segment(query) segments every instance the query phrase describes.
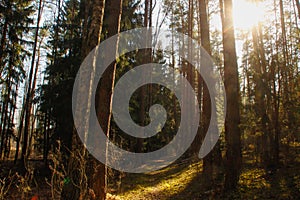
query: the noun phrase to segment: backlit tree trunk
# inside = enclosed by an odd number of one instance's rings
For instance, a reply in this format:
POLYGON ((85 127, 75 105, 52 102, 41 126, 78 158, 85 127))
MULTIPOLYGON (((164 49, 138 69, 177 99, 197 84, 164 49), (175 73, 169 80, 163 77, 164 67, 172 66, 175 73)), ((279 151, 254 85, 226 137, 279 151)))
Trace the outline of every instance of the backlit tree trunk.
MULTIPOLYGON (((83 40, 84 41, 82 49, 82 56, 83 58, 95 47, 100 43, 103 21, 105 3, 109 14, 107 17, 107 37, 110 37, 120 32, 120 24, 122 5, 122 1, 120 0, 115 1, 111 0, 105 2, 104 0, 98 1, 91 1, 86 1, 85 14, 85 27, 87 31, 84 33, 83 40)), ((86 155, 88 154, 81 144, 77 135, 74 133, 73 140, 73 149, 75 150, 79 146, 84 157, 88 157, 88 161, 84 167, 87 171, 86 173, 87 177, 87 185, 90 189, 84 188, 79 192, 74 184, 70 187, 66 187, 62 196, 65 199, 72 199, 87 198, 87 194, 83 194, 89 192, 89 198, 97 200, 106 200, 107 174, 107 167, 98 161, 90 155, 86 155), (78 192, 74 192, 74 188, 78 192), (72 195, 69 194, 71 191, 72 195)), ((96 110, 100 125, 104 133, 109 137, 112 105, 113 88, 114 84, 116 67, 116 61, 109 66, 104 74, 103 74, 96 92, 96 110)), ((81 74, 85 79, 94 81, 94 77, 91 77, 91 74, 81 74)), ((82 167, 82 163, 77 161, 76 165, 72 164, 72 168, 82 167)), ((80 106, 79 104, 88 102, 92 97, 88 97, 88 100, 83 102, 80 100, 76 106, 80 106)), ((76 172, 72 177, 79 182, 81 181, 76 178, 76 172)), ((81 87, 78 89, 80 90, 91 89, 81 87)), ((76 159, 72 158, 70 162, 76 162, 76 159)), ((118 46, 118 40, 117 43, 112 45, 118 46)), ((89 120, 87 118, 87 125, 89 120)), ((85 115, 89 117, 89 114, 85 115)))
MULTIPOLYGON (((72 200, 84 199, 88 198, 104 200, 106 195, 105 191, 106 175, 105 167, 98 167, 95 170, 95 164, 97 161, 93 158, 88 159, 88 155, 75 129, 74 131, 72 141, 72 154, 68 166, 69 176, 72 180, 70 184, 65 184, 61 195, 61 199, 72 200), (100 175, 95 183, 91 183, 88 179, 94 180, 92 177, 100 175), (92 194, 88 194, 89 187, 92 194), (92 190, 97 186, 96 190, 92 190)), ((83 34, 81 54, 83 59, 100 43, 103 21, 105 4, 105 0, 86 0, 84 3, 84 17, 83 34)), ((90 108, 86 110, 79 109, 90 102, 93 97, 89 96, 87 98, 80 101, 76 101, 76 108, 77 112, 84 116, 90 116, 90 110, 96 108, 90 108)), ((86 80, 91 80, 90 83, 93 84, 94 78, 91 73, 86 73, 84 72, 80 74, 81 79, 86 80)), ((89 119, 84 119, 83 125, 85 128, 85 134, 88 135, 88 129, 89 119)), ((77 92, 88 90, 91 95, 90 87, 87 88, 85 85, 80 85, 77 92)), ((103 129, 107 126, 103 127, 103 129)))
MULTIPOLYGON (((142 86, 140 91, 139 98, 140 108, 139 113, 140 125, 143 126, 145 125, 145 115, 146 91, 146 87, 144 86, 142 86)), ((147 28, 148 28, 149 20, 149 0, 145 0, 144 19, 144 27, 147 28)), ((143 59, 142 62, 144 64, 149 63, 150 59, 149 61, 149 54, 148 56, 149 50, 146 49, 142 51, 141 55, 143 59)), ((143 149, 143 138, 137 138, 136 152, 139 153, 141 153, 143 149)), ((141 78, 144 79, 145 73, 143 73, 141 78)), ((149 40, 151 38, 146 38, 146 40, 149 40)), ((151 96, 152 94, 148 95, 151 96)), ((150 51, 151 53, 151 50, 150 51)))
POLYGON ((299 0, 295 0, 297 9, 298 11, 298 16, 300 20, 300 1, 299 0))
MULTIPOLYGON (((201 44, 203 48, 207 51, 210 56, 211 54, 210 38, 209 29, 209 25, 207 11, 207 4, 206 0, 199 0, 199 6, 200 24, 201 44)), ((202 117, 203 121, 203 134, 205 134, 208 129, 210 121, 211 111, 211 103, 208 89, 206 85, 204 85, 203 88, 203 113, 202 117)), ((212 185, 213 167, 213 152, 210 152, 203 160, 203 169, 205 180, 205 184, 208 188, 212 185)))
MULTIPOLYGON (((96 93, 96 107, 97 115, 101 128, 108 138, 109 137, 111 120, 112 106, 113 89, 115 81, 116 65, 116 61, 109 66, 99 82, 99 86, 96 93)), ((107 36, 108 38, 120 32, 120 24, 122 9, 122 0, 106 0, 106 4, 109 15, 107 17, 107 25, 108 23, 107 32, 107 36)), ((97 200, 102 200, 106 199, 107 177, 107 167, 101 163, 96 164, 95 172, 93 176, 89 182, 95 193, 97 200)), ((110 44, 117 47, 118 47, 118 41, 116 41, 116 44, 110 44)), ((118 52, 112 52, 115 54, 118 52)))
POLYGON ((30 125, 32 106, 33 96, 31 92, 32 92, 33 86, 34 83, 32 83, 35 78, 34 75, 34 67, 38 68, 38 64, 36 67, 35 64, 35 60, 37 49, 39 31, 41 18, 42 12, 42 4, 43 0, 40 0, 39 3, 38 15, 37 20, 37 27, 35 33, 34 40, 34 44, 32 57, 29 75, 28 80, 28 85, 26 97, 25 102, 25 114, 24 125, 23 142, 21 156, 21 166, 25 171, 27 166, 27 158, 28 138, 30 129, 30 125))
POLYGON ((240 101, 239 92, 238 69, 236 52, 234 31, 232 13, 232 0, 220 0, 221 4, 220 5, 223 9, 225 13, 221 13, 223 21, 222 25, 223 35, 224 61, 224 70, 225 88, 227 96, 227 110, 225 122, 225 129, 226 151, 225 176, 225 190, 231 190, 235 188, 238 182, 240 172, 241 168, 241 135, 239 126, 240 124, 240 111, 239 107, 240 101))

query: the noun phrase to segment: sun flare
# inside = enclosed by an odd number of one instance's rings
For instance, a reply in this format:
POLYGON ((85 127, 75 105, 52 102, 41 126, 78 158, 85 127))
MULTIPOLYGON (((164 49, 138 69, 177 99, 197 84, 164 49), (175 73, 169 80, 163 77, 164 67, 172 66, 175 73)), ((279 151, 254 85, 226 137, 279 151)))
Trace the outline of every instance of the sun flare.
POLYGON ((265 6, 261 3, 256 3, 252 2, 249 0, 234 0, 233 11, 233 15, 235 28, 244 30, 248 30, 252 27, 260 22, 263 22, 266 11, 265 6))

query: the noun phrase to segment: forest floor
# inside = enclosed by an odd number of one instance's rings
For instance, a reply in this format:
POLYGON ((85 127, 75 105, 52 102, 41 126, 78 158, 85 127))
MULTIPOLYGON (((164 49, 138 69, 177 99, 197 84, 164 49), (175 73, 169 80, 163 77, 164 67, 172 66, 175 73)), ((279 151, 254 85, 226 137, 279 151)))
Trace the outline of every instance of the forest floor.
POLYGON ((273 199, 279 200, 290 199, 300 199, 300 146, 295 144, 290 147, 288 156, 282 156, 280 167, 274 172, 267 171, 259 166, 254 160, 251 152, 244 152, 243 157, 243 169, 240 177, 238 189, 235 191, 224 195, 223 186, 223 176, 218 176, 213 184, 213 190, 205 190, 202 174, 202 166, 201 162, 187 163, 189 162, 178 163, 159 171, 146 174, 127 174, 121 182, 119 186, 118 192, 114 192, 116 196, 123 200, 185 200, 220 199, 258 199, 262 200, 273 199))
MULTIPOLYGON (((109 186, 109 196, 108 200, 192 200, 213 199, 263 199, 261 200, 274 199, 280 200, 289 199, 300 199, 300 144, 295 144, 290 147, 288 156, 281 155, 281 161, 280 166, 276 171, 271 173, 260 167, 255 161, 251 152, 244 152, 243 157, 243 168, 238 187, 236 191, 224 195, 223 186, 224 179, 222 175, 215 174, 215 180, 212 184, 214 189, 212 190, 205 189, 203 180, 202 169, 202 163, 198 160, 187 160, 175 163, 168 167, 161 170, 145 174, 121 174, 122 179, 113 181, 109 186)), ((32 177, 25 177, 17 176, 12 173, 8 176, 9 171, 14 171, 16 168, 12 161, 2 161, 0 164, 0 199, 18 200, 23 199, 34 199, 33 196, 39 196, 38 200, 48 200, 53 199, 50 184, 51 175, 33 172, 32 177), (5 195, 5 186, 11 181, 12 185, 5 195), (48 177, 47 182, 44 177, 48 177)), ((42 162, 36 161, 32 161, 37 168, 42 168, 42 162)))

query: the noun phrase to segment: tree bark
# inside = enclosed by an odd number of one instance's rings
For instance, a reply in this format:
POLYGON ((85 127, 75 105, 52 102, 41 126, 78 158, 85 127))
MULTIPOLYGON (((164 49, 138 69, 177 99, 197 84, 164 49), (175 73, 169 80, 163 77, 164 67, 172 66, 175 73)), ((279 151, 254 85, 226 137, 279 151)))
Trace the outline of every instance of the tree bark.
POLYGON ((268 117, 266 111, 265 98, 266 92, 264 88, 265 88, 265 78, 264 78, 266 65, 265 63, 264 56, 261 55, 262 48, 259 41, 259 35, 258 31, 256 27, 253 27, 252 32, 253 43, 254 53, 255 58, 253 63, 254 69, 255 92, 255 107, 257 118, 258 119, 257 124, 262 135, 260 136, 261 144, 262 149, 260 150, 261 152, 263 162, 265 166, 265 167, 269 165, 270 159, 269 150, 269 146, 267 138, 268 137, 270 133, 268 132, 267 125, 267 121, 268 117))
MULTIPOLYGON (((114 88, 116 68, 117 64, 115 60, 107 69, 103 75, 96 93, 96 105, 97 116, 101 127, 103 131, 109 139, 110 133, 110 129, 112 109, 113 88, 114 88)), ((120 32, 120 25, 122 10, 122 0, 106 0, 107 11, 110 13, 107 17, 107 25, 108 23, 107 32, 107 36, 108 38, 120 32)), ((92 178, 92 187, 95 193, 97 200, 102 200, 106 199, 107 177, 107 168, 104 164, 100 163, 96 166, 96 170, 92 178)), ((118 51, 118 41, 116 43, 111 45, 117 47, 115 51, 118 51)), ((116 55, 117 52, 112 52, 116 55)))
MULTIPOLYGON (((92 191, 93 185, 88 179, 93 177, 96 172, 96 168, 95 164, 97 162, 92 156, 88 156, 87 152, 80 139, 76 132, 76 129, 74 128, 72 139, 72 149, 71 156, 68 163, 68 175, 72 181, 70 184, 65 184, 62 191, 61 198, 67 200, 76 200, 85 198, 100 199, 102 200, 105 199, 105 188, 101 187, 97 188, 96 191, 92 191), (91 190, 94 198, 92 198, 88 191, 91 190), (91 166, 87 166, 87 160, 88 164, 91 166), (98 197, 95 196, 97 192, 98 197)), ((84 3, 84 19, 82 45, 81 52, 81 56, 82 60, 89 54, 91 50, 95 48, 100 42, 101 37, 104 13, 105 4, 105 0, 85 0, 84 3)), ((89 116, 90 110, 95 108, 91 108, 87 110, 82 110, 83 105, 88 104, 93 97, 89 96, 87 98, 76 102, 76 110, 80 113, 85 113, 84 116, 89 116)), ((81 79, 94 81, 91 73, 83 73, 80 74, 81 79)), ((89 119, 84 119, 83 125, 85 128, 85 134, 88 136, 87 128, 89 123, 89 119)), ((86 88, 86 86, 80 85, 77 92, 88 90, 90 91, 90 87, 86 88)), ((106 177, 102 175, 98 177, 98 182, 96 184, 100 181, 105 183, 106 177)))
POLYGON ((298 16, 300 20, 300 1, 299 0, 295 0, 297 9, 298 11, 298 16))
POLYGON ((28 80, 28 85, 26 97, 25 102, 25 116, 24 129, 23 142, 21 156, 21 167, 25 172, 27 167, 26 159, 28 144, 28 137, 30 129, 30 124, 32 105, 32 96, 31 92, 33 87, 32 82, 35 77, 33 77, 34 75, 34 65, 37 69, 38 66, 35 66, 35 60, 37 49, 38 37, 39 33, 40 23, 42 12, 42 4, 43 0, 40 0, 39 3, 38 13, 37 22, 37 27, 35 33, 33 51, 32 57, 30 70, 28 80))
MULTIPOLYGON (((200 23, 201 43, 202 47, 206 50, 209 55, 211 55, 210 35, 209 30, 209 26, 207 10, 207 1, 205 0, 199 0, 199 7, 200 23)), ((203 90, 203 112, 202 116, 203 134, 205 134, 208 129, 210 121, 211 111, 211 102, 208 89, 206 85, 204 85, 203 90)), ((212 186, 213 174, 213 152, 210 152, 203 160, 203 171, 205 178, 205 183, 206 187, 210 188, 212 186)))
MULTIPOLYGON (((70 160, 70 171, 75 170, 79 167, 88 170, 82 177, 88 177, 86 181, 80 189, 74 186, 82 181, 77 178, 78 172, 69 174, 75 183, 65 186, 62 195, 62 199, 70 200, 88 197, 95 200, 106 200, 107 168, 104 164, 100 163, 90 155, 88 155, 79 138, 74 131, 73 138, 73 154, 70 160), (81 161, 75 158, 77 157, 84 156, 88 161, 88 165, 79 162, 81 161)), ((90 51, 100 43, 104 14, 105 0, 90 0, 85 2, 85 21, 83 39, 82 54, 82 58, 88 55, 90 51)), ((112 103, 113 90, 116 67, 116 62, 114 62, 106 70, 101 79, 96 92, 96 112, 101 128, 108 138, 109 137, 112 103)), ((107 11, 109 14, 107 17, 107 37, 110 37, 120 32, 120 24, 122 5, 122 0, 108 0, 107 3, 107 11)), ((80 74, 81 78, 88 80, 94 80, 91 74, 83 73, 80 74)), ((77 102, 76 108, 81 108, 82 103, 87 103, 92 97, 88 97, 87 100, 77 102)), ((81 86, 80 86, 79 90, 90 90, 81 86)), ((116 44, 110 44, 117 46, 118 44, 118 40, 116 44)), ((90 112, 88 111, 78 111, 81 112, 90 112)), ((87 119, 86 125, 90 119, 87 119)))
POLYGON ((224 8, 224 13, 221 13, 223 23, 222 26, 223 37, 224 59, 224 70, 225 88, 227 96, 227 110, 225 122, 225 129, 226 151, 225 178, 225 189, 226 191, 235 189, 237 185, 241 168, 241 163, 242 159, 241 152, 241 134, 239 126, 240 124, 240 99, 239 92, 238 69, 236 51, 235 43, 235 39, 232 14, 232 0, 220 0, 221 4, 220 3, 221 8, 224 8))
POLYGON ((2 35, 0 46, 0 73, 1 75, 4 67, 4 63, 2 63, 4 56, 4 50, 6 41, 6 37, 8 26, 8 21, 6 18, 3 26, 2 35))
MULTIPOLYGON (((14 161, 14 164, 16 164, 18 160, 19 156, 19 151, 20 145, 22 134, 24 122, 25 112, 25 101, 26 97, 24 95, 23 100, 22 107, 20 117, 18 132, 16 140, 16 149, 14 161)), ((25 92, 28 84, 28 83, 27 81, 24 88, 25 92)))
MULTIPOLYGON (((140 90, 139 97, 139 101, 140 105, 139 112, 140 125, 143 126, 145 126, 145 113, 146 93, 146 86, 142 86, 140 90)), ((147 28, 149 27, 149 21, 150 13, 152 12, 150 8, 150 0, 145 0, 144 17, 144 27, 147 28)), ((151 57, 150 55, 152 50, 151 50, 146 49, 141 51, 143 52, 139 55, 143 58, 142 63, 142 64, 146 64, 150 62, 151 57)), ((136 152, 139 153, 141 153, 143 149, 143 143, 144 139, 142 138, 137 138, 136 152)), ((141 78, 144 79, 146 75, 146 74, 143 73, 141 78)), ((149 96, 149 100, 151 95, 151 93, 147 96, 149 96)), ((147 42, 150 38, 146 38, 147 42)))

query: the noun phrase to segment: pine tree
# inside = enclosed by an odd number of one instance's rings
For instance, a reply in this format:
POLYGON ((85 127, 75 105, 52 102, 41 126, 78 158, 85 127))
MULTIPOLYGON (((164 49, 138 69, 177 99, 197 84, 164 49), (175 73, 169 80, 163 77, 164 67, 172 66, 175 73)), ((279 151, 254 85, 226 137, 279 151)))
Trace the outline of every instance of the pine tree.
POLYGON ((224 69, 225 89, 227 97, 227 110, 225 122, 225 129, 226 151, 225 179, 225 189, 230 190, 234 189, 237 185, 239 179, 239 175, 241 168, 241 134, 239 126, 240 122, 240 111, 239 107, 240 101, 239 90, 238 69, 236 52, 232 13, 232 0, 220 0, 220 4, 221 10, 223 37, 224 59, 224 69))
POLYGON ((16 107, 15 100, 18 86, 25 77, 24 62, 26 58, 30 55, 26 47, 30 42, 25 38, 25 34, 28 34, 30 30, 29 25, 33 23, 32 16, 34 12, 32 1, 22 1, 3 1, 1 4, 0 11, 3 23, 1 23, 1 33, 0 66, 0 75, 3 92, 2 104, 1 123, 0 131, 1 137, 0 156, 2 157, 3 150, 8 150, 7 144, 10 142, 9 138, 14 137, 18 142, 20 138, 14 135, 12 129, 14 125, 12 115, 15 111, 16 107))

